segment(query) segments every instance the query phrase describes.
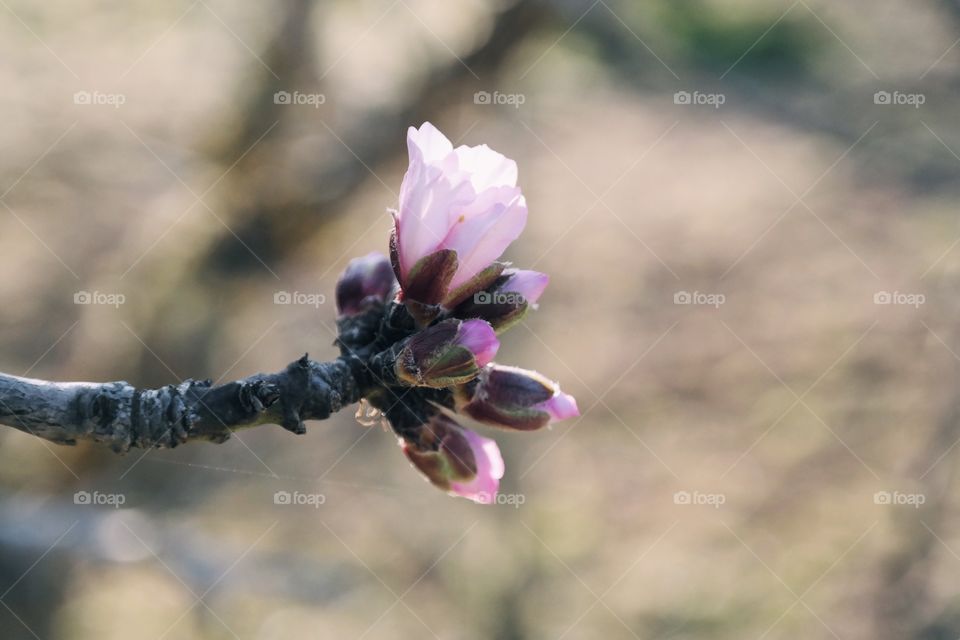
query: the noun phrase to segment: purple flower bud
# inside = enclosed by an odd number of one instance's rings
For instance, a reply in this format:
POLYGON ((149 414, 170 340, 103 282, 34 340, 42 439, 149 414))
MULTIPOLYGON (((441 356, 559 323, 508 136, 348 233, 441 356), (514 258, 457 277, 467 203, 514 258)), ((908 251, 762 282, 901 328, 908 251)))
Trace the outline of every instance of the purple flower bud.
POLYGON ((499 342, 491 326, 486 321, 474 319, 462 322, 460 327, 459 342, 474 354, 478 368, 484 367, 492 361, 496 354, 499 347, 499 342))
POLYGON ((545 402, 537 406, 537 408, 548 413, 551 417, 551 422, 564 420, 569 418, 576 417, 580 415, 578 407, 575 399, 572 395, 560 392, 558 387, 557 393, 545 402))
POLYGON ((410 385, 440 388, 467 382, 476 376, 482 367, 491 361, 500 345, 492 326, 481 320, 469 320, 447 319, 420 331, 409 338, 396 358, 395 371, 398 380, 410 385))
POLYGON ((403 452, 411 462, 431 483, 453 495, 464 497, 485 504, 493 503, 504 471, 504 464, 496 443, 462 427, 444 414, 436 414, 418 429, 400 440, 403 452))
POLYGON ((535 372, 513 367, 492 365, 485 368, 475 380, 458 388, 455 393, 458 411, 479 421, 496 426, 524 431, 540 429, 550 423, 580 415, 575 399, 570 395, 562 392, 557 384, 535 372))
POLYGON ((456 317, 467 318, 477 318, 485 320, 491 324, 498 333, 509 328, 521 320, 530 308, 536 308, 536 303, 548 284, 550 278, 545 274, 529 270, 506 269, 487 290, 477 292, 457 306, 453 313, 456 317))
POLYGON ((494 440, 483 437, 475 432, 464 429, 464 434, 471 448, 476 462, 477 470, 475 477, 471 480, 466 482, 458 481, 451 482, 451 492, 456 495, 470 499, 481 504, 494 504, 499 486, 499 482, 505 472, 505 466, 498 445, 494 440))
POLYGON ((341 316, 351 316, 359 314, 375 304, 385 302, 390 296, 396 282, 389 259, 376 251, 365 256, 351 260, 336 284, 336 300, 338 310, 341 316))
POLYGON ((536 303, 549 283, 549 275, 531 270, 512 270, 508 273, 504 273, 509 277, 499 288, 499 292, 516 294, 532 308, 536 308, 536 303))

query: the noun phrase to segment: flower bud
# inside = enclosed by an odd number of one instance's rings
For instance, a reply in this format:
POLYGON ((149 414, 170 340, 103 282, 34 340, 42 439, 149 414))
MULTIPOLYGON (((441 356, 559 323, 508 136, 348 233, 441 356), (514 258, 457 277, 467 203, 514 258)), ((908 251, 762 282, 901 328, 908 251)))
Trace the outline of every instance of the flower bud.
POLYGON ((403 346, 396 359, 395 372, 399 381, 414 386, 425 386, 439 388, 465 383, 476 376, 482 368, 491 361, 500 345, 492 326, 481 320, 469 320, 447 319, 420 331, 411 336, 403 346))
POLYGON ((488 288, 474 294, 459 305, 454 312, 456 317, 484 319, 498 332, 502 332, 520 321, 530 308, 536 308, 536 303, 548 284, 550 278, 545 274, 529 270, 508 269, 488 288))
POLYGON ((494 501, 504 469, 503 461, 496 443, 462 427, 446 415, 438 413, 416 430, 400 440, 403 452, 413 465, 433 484, 451 494, 488 504, 494 501))
POLYGON ((490 365, 485 368, 475 380, 458 388, 455 393, 458 411, 479 421, 496 426, 524 431, 540 429, 549 423, 580 415, 575 399, 570 395, 562 392, 557 384, 535 372, 513 367, 490 365))
POLYGON ((351 260, 336 284, 336 301, 338 310, 341 316, 351 316, 359 314, 375 304, 385 302, 389 297, 396 283, 389 259, 376 251, 365 256, 351 260))

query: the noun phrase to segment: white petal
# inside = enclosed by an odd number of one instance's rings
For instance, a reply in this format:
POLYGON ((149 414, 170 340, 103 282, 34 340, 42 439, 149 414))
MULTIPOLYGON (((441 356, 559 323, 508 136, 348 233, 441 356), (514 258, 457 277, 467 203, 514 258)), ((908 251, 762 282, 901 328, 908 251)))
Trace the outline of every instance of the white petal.
POLYGON ((409 157, 412 164, 416 150, 424 163, 432 165, 440 164, 453 150, 451 142, 433 125, 429 122, 425 122, 419 129, 409 127, 407 137, 409 157))
POLYGON ((458 270, 450 285, 452 289, 467 281, 500 257, 508 246, 520 235, 526 223, 527 209, 524 198, 517 187, 499 187, 485 191, 469 209, 463 220, 454 225, 442 246, 458 251, 458 270), (484 206, 478 211, 477 206, 484 206))
POLYGON ((516 186, 518 175, 517 165, 514 161, 491 149, 486 144, 472 147, 464 146, 457 147, 454 151, 458 161, 458 167, 460 171, 468 175, 477 193, 491 187, 502 186, 516 186))

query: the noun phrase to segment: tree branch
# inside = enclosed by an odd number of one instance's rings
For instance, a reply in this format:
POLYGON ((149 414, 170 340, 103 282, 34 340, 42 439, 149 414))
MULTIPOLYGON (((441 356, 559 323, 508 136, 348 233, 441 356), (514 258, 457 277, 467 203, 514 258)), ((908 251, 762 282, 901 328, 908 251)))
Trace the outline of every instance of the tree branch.
POLYGON ((190 379, 155 389, 137 388, 125 381, 101 383, 81 382, 54 382, 0 374, 0 423, 55 443, 72 445, 83 440, 104 444, 121 453, 133 448, 171 448, 194 439, 220 443, 227 440, 235 429, 275 423, 296 434, 305 433, 304 420, 320 420, 364 398, 381 413, 398 436, 410 435, 441 409, 454 407, 451 390, 409 386, 396 378, 395 365, 404 341, 418 329, 402 302, 377 303, 359 314, 337 318, 339 358, 328 362, 315 362, 305 355, 277 373, 261 373, 221 385, 190 379))
POLYGON ((260 374, 214 387, 210 381, 189 380, 155 389, 139 389, 124 381, 102 383, 74 382, 60 383, 0 374, 0 423, 59 444, 75 444, 79 440, 88 440, 108 445, 118 453, 132 448, 173 447, 191 440, 205 440, 218 443, 227 440, 234 429, 274 422, 295 433, 305 433, 303 421, 309 419, 325 419, 338 410, 360 399, 365 366, 357 357, 345 356, 322 364, 304 356, 277 373, 260 374))

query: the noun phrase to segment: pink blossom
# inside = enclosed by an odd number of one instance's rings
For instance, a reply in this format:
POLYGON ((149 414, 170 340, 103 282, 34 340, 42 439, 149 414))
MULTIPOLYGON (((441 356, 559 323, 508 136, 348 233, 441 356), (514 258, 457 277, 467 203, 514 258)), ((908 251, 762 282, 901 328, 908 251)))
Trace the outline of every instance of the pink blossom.
MULTIPOLYGON (((519 236, 526 222, 527 206, 517 182, 517 163, 483 145, 473 147, 461 146, 454 149, 450 141, 428 121, 418 129, 408 129, 409 167, 403 180, 399 200, 399 210, 395 214, 395 269, 403 289, 421 290, 423 283, 416 286, 408 280, 412 270, 421 259, 444 250, 455 252, 456 267, 452 274, 447 272, 446 291, 439 292, 436 300, 420 300, 432 304, 440 302, 446 293, 467 284, 500 257, 508 245, 519 236)), ((416 278, 435 279, 441 271, 439 260, 425 273, 418 273, 416 278)))

